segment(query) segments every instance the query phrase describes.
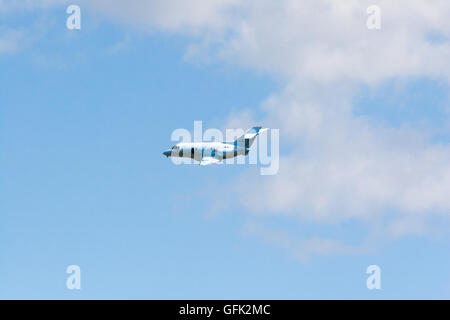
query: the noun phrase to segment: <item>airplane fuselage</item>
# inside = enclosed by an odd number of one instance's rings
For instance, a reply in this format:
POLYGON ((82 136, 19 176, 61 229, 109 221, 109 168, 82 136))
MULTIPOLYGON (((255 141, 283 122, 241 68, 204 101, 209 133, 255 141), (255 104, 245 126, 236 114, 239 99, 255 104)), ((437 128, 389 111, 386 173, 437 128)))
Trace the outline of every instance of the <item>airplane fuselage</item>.
POLYGON ((176 145, 169 150, 164 153, 167 156, 177 157, 190 158, 200 161, 205 157, 211 157, 220 160, 231 158, 235 157, 239 155, 247 155, 249 151, 249 148, 241 147, 231 144, 233 143, 211 142, 194 142, 190 143, 180 143, 176 145))

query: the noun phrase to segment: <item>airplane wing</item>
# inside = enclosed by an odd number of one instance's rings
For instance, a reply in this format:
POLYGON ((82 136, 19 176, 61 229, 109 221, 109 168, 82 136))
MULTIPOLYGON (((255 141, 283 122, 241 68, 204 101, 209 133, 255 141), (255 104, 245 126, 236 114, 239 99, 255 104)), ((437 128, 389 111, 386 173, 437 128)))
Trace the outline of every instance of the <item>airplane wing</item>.
POLYGON ((203 157, 200 163, 200 165, 208 165, 216 163, 220 163, 222 161, 212 157, 203 157))

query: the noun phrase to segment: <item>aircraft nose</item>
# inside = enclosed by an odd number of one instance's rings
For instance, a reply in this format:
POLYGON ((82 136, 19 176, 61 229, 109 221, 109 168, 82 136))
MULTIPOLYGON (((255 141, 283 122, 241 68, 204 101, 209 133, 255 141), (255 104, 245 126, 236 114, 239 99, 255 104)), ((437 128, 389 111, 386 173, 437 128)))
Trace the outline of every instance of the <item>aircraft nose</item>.
POLYGON ((164 155, 167 157, 169 157, 171 154, 171 150, 166 150, 168 151, 164 151, 163 154, 164 155))

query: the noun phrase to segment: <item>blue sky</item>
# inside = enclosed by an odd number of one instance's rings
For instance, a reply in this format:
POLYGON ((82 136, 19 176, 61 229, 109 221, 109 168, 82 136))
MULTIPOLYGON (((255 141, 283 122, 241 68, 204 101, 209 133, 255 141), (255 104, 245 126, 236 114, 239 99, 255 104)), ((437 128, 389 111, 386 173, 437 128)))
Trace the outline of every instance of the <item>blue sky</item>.
MULTIPOLYGON (((294 117, 270 107, 272 103, 296 102, 296 94, 285 93, 289 83, 301 82, 300 88, 314 87, 301 77, 295 81, 280 67, 279 71, 259 67, 238 54, 229 56, 219 54, 203 61, 202 55, 192 60, 185 57, 192 43, 201 43, 207 32, 187 34, 157 21, 149 31, 108 15, 98 8, 82 6, 82 30, 65 29, 66 4, 0 11, 0 30, 18 30, 24 35, 13 52, 0 52, 0 182, 0 298, 63 299, 252 299, 295 299, 328 298, 335 299, 450 298, 450 266, 447 203, 433 197, 414 207, 415 201, 395 202, 389 194, 382 197, 342 193, 337 201, 320 210, 297 194, 293 196, 298 202, 275 211, 269 198, 285 201, 273 188, 286 192, 298 188, 285 179, 293 171, 292 161, 308 159, 327 165, 321 158, 336 155, 329 149, 319 150, 310 156, 303 148, 322 139, 311 131, 302 131, 313 138, 298 144, 295 128, 303 126, 284 122, 294 117), (160 153, 173 144, 169 136, 177 128, 193 129, 193 120, 202 120, 204 128, 223 128, 232 121, 243 123, 244 129, 253 125, 247 114, 281 130, 280 152, 290 166, 280 163, 280 175, 261 177, 257 166, 176 166, 160 153), (356 250, 324 250, 304 249, 303 240, 322 237, 355 246, 356 250), (428 228, 389 235, 391 220, 412 218, 411 214, 428 228), (366 289, 366 267, 372 264, 380 265, 382 272, 382 291, 366 289), (67 290, 65 269, 72 263, 81 267, 81 290, 67 290), (291 237, 301 250, 310 250, 305 256, 279 243, 274 234, 291 237), (355 208, 362 208, 369 213, 360 216, 355 208), (260 201, 267 211, 253 204, 260 201)), ((420 75, 376 76, 366 84, 362 79, 346 98, 352 102, 351 125, 361 117, 367 119, 370 126, 388 131, 406 127, 431 138, 416 142, 426 150, 446 148, 448 140, 448 81, 426 70, 420 75)), ((330 100, 336 92, 325 74, 319 88, 330 86, 330 100)), ((318 178, 311 190, 326 190, 329 184, 318 178)), ((448 167, 443 155, 442 167, 424 172, 433 176, 448 167)), ((376 147, 377 153, 396 146, 382 144, 376 147)), ((448 185, 443 183, 429 186, 440 190, 448 185)), ((414 140, 406 140, 413 145, 407 154, 414 154, 414 140)), ((335 119, 346 127, 346 118, 335 119)))

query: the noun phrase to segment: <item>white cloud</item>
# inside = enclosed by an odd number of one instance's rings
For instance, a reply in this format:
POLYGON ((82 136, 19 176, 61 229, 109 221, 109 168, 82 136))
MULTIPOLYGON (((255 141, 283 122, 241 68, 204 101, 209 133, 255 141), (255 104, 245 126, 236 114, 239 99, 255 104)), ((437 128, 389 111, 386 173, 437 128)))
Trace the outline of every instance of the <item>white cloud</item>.
POLYGON ((123 39, 115 43, 104 51, 106 51, 106 53, 111 54, 111 55, 116 54, 122 51, 129 46, 131 38, 129 35, 126 35, 123 39))
POLYGON ((450 146, 431 143, 429 135, 410 128, 394 128, 374 127, 363 117, 352 116, 350 112, 345 112, 351 106, 328 105, 320 99, 313 99, 289 90, 271 98, 265 104, 269 120, 283 128, 280 137, 284 136, 294 143, 292 152, 280 159, 280 173, 270 178, 262 176, 242 179, 242 189, 249 190, 241 200, 249 209, 258 212, 276 212, 316 220, 340 220, 350 218, 366 218, 375 214, 381 214, 387 210, 396 210, 413 214, 424 214, 431 211, 450 216, 450 198, 446 195, 450 187, 450 146))
POLYGON ((292 257, 304 263, 309 261, 316 255, 341 254, 346 254, 344 255, 367 253, 371 251, 371 248, 368 242, 366 242, 360 245, 353 246, 345 244, 340 241, 333 239, 319 237, 303 238, 296 237, 285 230, 268 227, 261 223, 251 220, 245 223, 243 227, 243 234, 247 236, 258 237, 268 244, 284 250, 292 257))
POLYGON ((25 40, 25 33, 24 31, 7 28, 0 28, 0 54, 10 54, 14 53, 18 50, 25 40))
POLYGON ((191 34, 204 35, 209 32, 223 30, 230 27, 229 23, 229 19, 234 13, 230 10, 241 0, 198 0, 186 1, 172 0, 156 1, 136 0, 131 3, 119 0, 99 0, 94 2, 90 1, 83 1, 87 7, 96 9, 115 19, 119 19, 122 22, 143 28, 152 30, 156 28, 166 31, 187 34, 191 34))
POLYGON ((197 36, 201 41, 190 46, 188 55, 202 54, 213 47, 217 58, 261 70, 288 80, 296 79, 311 83, 331 84, 345 81, 356 83, 376 84, 390 77, 428 76, 449 78, 450 65, 443 57, 450 55, 450 3, 445 0, 418 0, 414 1, 402 0, 395 1, 383 0, 374 1, 360 0, 335 1, 327 0, 251 0, 247 1, 239 0, 151 1, 137 0, 131 3, 115 0, 111 1, 102 0, 94 2, 85 1, 83 5, 94 8, 115 19, 150 30, 158 29, 171 32, 197 36), (377 4, 381 9, 382 25, 381 30, 370 30, 366 28, 367 6, 377 4), (439 37, 445 41, 432 41, 432 35, 439 37))
POLYGON ((0 0, 0 13, 4 12, 9 13, 13 13, 19 11, 26 10, 30 10, 38 8, 46 8, 59 5, 63 5, 67 4, 71 0, 23 0, 19 1, 15 0, 0 0))
POLYGON ((327 83, 346 81, 358 81, 366 83, 376 83, 390 77, 423 75, 448 77, 450 73, 450 65, 442 58, 450 54, 450 42, 445 42, 438 44, 429 42, 428 33, 433 32, 449 37, 450 23, 447 18, 450 14, 450 3, 446 1, 370 1, 286 0, 284 1, 253 1, 247 15, 235 29, 236 34, 229 42, 224 44, 221 56, 267 72, 289 78, 300 79, 310 82, 327 83), (380 6, 382 17, 382 29, 376 31, 368 30, 365 25, 367 16, 365 10, 369 4, 376 2, 380 6))
POLYGON ((29 21, 18 26, 17 23, 11 23, 14 19, 16 14, 27 13, 37 9, 45 9, 59 5, 63 5, 70 0, 25 0, 21 1, 9 0, 0 0, 0 29, 0 54, 13 54, 26 48, 37 42, 39 38, 41 38, 50 23, 49 21, 42 17, 35 19, 29 18, 29 21), (8 25, 13 24, 14 26, 8 25))
MULTIPOLYGON (((449 78, 450 65, 443 57, 450 55, 450 41, 431 41, 431 35, 450 40, 450 3, 445 0, 418 0, 414 1, 402 0, 393 1, 385 0, 351 0, 343 1, 321 0, 247 0, 198 0, 188 1, 172 0, 156 1, 136 0, 131 3, 118 0, 105 0, 91 1, 81 0, 82 10, 97 10, 112 18, 146 30, 159 30, 196 36, 200 41, 190 47, 189 55, 200 54, 214 46, 217 57, 288 79, 300 79, 309 83, 321 83, 330 84, 345 81, 375 84, 390 77, 427 76, 449 78), (366 28, 366 8, 373 3, 381 7, 382 30, 373 31, 366 28)), ((67 1, 46 0, 17 2, 3 0, 0 5, 7 8, 33 8, 67 4, 67 1)))

